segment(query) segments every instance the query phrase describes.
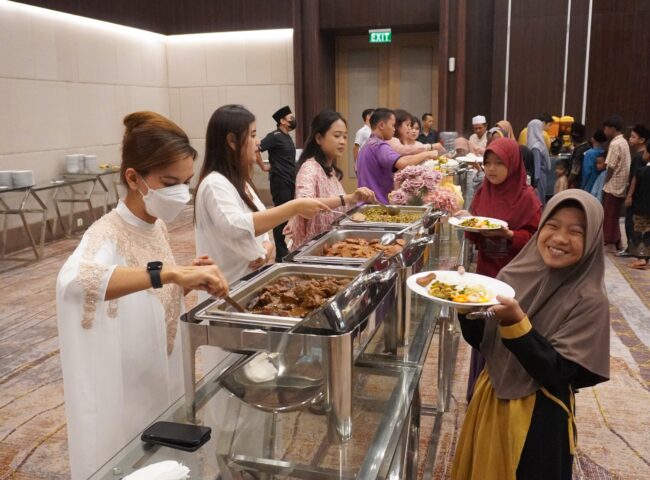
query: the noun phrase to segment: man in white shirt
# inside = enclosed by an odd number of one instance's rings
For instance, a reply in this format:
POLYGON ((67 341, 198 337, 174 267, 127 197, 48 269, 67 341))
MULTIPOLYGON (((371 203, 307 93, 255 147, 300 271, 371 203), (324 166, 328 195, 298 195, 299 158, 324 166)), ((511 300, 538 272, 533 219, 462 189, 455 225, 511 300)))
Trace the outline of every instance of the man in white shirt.
POLYGON ((485 116, 481 115, 478 115, 472 118, 472 124, 474 133, 469 137, 470 151, 476 155, 482 156, 484 153, 487 146, 487 122, 485 116))
POLYGON ((355 167, 355 173, 356 171, 356 162, 358 157, 359 151, 363 146, 369 138, 372 132, 369 122, 374 109, 365 109, 362 113, 362 118, 365 124, 356 132, 353 150, 353 154, 355 167))

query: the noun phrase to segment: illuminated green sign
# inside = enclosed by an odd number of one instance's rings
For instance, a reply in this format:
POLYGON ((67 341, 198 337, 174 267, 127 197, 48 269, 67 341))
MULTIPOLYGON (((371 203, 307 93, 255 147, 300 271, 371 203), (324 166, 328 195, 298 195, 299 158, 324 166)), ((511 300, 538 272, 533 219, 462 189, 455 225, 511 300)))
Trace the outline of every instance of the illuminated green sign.
POLYGON ((392 32, 390 28, 385 29, 369 29, 369 43, 391 43, 392 39, 392 32))

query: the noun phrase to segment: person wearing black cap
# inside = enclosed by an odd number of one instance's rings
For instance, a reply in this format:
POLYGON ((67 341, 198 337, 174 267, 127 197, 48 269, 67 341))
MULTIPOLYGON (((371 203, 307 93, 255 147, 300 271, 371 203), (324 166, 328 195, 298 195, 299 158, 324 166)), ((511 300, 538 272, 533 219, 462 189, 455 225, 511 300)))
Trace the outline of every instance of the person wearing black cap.
MULTIPOLYGON (((268 151, 270 170, 269 178, 270 182, 270 189, 275 207, 281 205, 293 199, 295 187, 296 146, 293 140, 288 133, 296 128, 296 119, 289 106, 284 106, 275 112, 272 116, 276 123, 277 129, 269 133, 261 142, 259 152, 268 151)), ((288 251, 282 231, 286 225, 286 222, 274 228, 273 233, 276 249, 276 262, 280 262, 287 255, 288 251)))
POLYGON ((574 122, 571 127, 571 131, 570 133, 574 147, 569 163, 569 169, 568 176, 569 188, 580 188, 582 177, 582 171, 585 152, 591 148, 591 146, 586 138, 586 127, 582 123, 574 122))

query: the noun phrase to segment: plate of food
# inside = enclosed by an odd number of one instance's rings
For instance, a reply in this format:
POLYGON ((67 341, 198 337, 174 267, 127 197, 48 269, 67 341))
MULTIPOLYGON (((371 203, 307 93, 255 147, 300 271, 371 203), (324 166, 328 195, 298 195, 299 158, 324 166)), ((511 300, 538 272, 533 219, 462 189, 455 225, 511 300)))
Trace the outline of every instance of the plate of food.
POLYGON ((447 168, 454 168, 458 167, 459 163, 457 160, 445 157, 446 156, 440 156, 438 160, 439 165, 443 165, 447 168))
POLYGON ((475 154, 470 153, 468 154, 469 155, 456 157, 457 162, 470 163, 477 163, 482 164, 483 162, 483 157, 475 155, 475 154))
POLYGON ((434 302, 457 307, 484 307, 500 304, 496 299, 497 295, 513 298, 515 294, 514 289, 502 281, 482 275, 471 273, 460 273, 456 271, 429 271, 412 275, 407 280, 407 286, 414 292, 434 302))
POLYGON ((497 219, 488 217, 476 216, 467 216, 463 217, 451 217, 448 223, 459 229, 471 232, 477 232, 493 230, 498 230, 502 228, 507 228, 508 226, 507 222, 497 219))

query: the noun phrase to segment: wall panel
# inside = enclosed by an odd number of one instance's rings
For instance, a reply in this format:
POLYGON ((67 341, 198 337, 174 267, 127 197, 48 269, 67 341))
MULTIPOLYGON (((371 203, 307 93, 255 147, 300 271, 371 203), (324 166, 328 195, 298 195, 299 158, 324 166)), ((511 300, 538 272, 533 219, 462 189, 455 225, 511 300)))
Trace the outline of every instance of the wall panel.
POLYGON ((495 4, 494 0, 467 0, 467 19, 465 75, 466 79, 464 124, 460 127, 462 133, 470 130, 471 126, 471 118, 479 113, 491 117, 491 94, 493 87, 493 59, 495 55, 493 48, 495 4))
POLYGON ((523 128, 531 119, 543 112, 559 114, 561 110, 562 90, 564 67, 565 30, 566 16, 547 16, 542 19, 526 16, 517 18, 513 15, 511 26, 510 60, 508 98, 508 119, 516 130, 523 128))
POLYGON ((439 6, 440 0, 404 0, 400 1, 390 0, 328 0, 320 2, 321 28, 340 32, 349 31, 356 33, 361 33, 369 28, 390 27, 396 32, 417 31, 431 31, 437 29, 439 17, 439 6))
POLYGON ((574 116, 577 121, 581 121, 581 115, 583 102, 585 65, 586 61, 587 39, 589 0, 572 0, 572 5, 569 44, 569 57, 567 73, 566 99, 565 106, 565 114, 574 116))
POLYGON ((617 2, 602 0, 594 0, 594 13, 592 23, 590 66, 588 90, 587 123, 593 127, 599 127, 606 116, 616 113, 621 114, 628 125, 638 122, 650 123, 650 91, 647 87, 650 83, 650 12, 648 2, 628 0, 617 2))

